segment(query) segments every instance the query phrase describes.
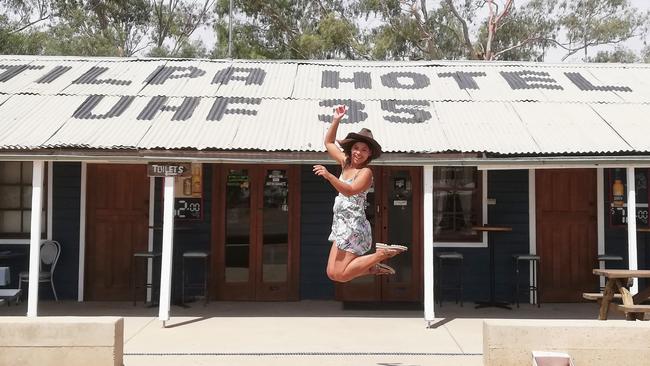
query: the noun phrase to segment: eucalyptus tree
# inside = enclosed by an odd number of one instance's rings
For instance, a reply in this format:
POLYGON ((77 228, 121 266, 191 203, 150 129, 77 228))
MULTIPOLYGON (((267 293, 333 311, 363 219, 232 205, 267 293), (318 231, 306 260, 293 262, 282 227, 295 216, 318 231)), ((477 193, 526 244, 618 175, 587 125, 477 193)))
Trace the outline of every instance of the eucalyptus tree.
MULTIPOLYGON (((232 57, 239 58, 290 59, 317 59, 340 58, 350 59, 369 58, 370 56, 356 22, 357 13, 353 7, 348 6, 341 0, 233 0, 232 36, 233 42, 232 57)), ((216 36, 215 47, 213 57, 228 57, 229 10, 230 0, 219 0, 216 5, 217 20, 214 27, 216 36)))
POLYGON ((601 45, 616 45, 634 37, 643 36, 648 24, 648 13, 632 7, 628 0, 530 0, 517 5, 514 0, 439 0, 432 2, 421 0, 358 0, 355 6, 367 16, 377 17, 383 21, 369 30, 372 55, 378 58, 438 59, 521 60, 543 60, 549 48, 557 48, 563 51, 563 60, 581 51, 587 59, 589 49, 601 45))

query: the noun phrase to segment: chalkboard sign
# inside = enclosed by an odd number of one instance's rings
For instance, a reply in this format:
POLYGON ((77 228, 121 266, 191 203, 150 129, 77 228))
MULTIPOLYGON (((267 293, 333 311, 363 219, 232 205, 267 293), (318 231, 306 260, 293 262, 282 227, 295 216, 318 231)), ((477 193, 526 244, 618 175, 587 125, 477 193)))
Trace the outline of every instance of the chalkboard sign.
POLYGON ((174 218, 179 219, 200 220, 202 215, 202 198, 183 197, 181 198, 175 198, 174 211, 174 218))
POLYGON ((202 164, 198 163, 192 163, 187 169, 191 174, 186 177, 179 177, 175 178, 174 207, 174 218, 180 220, 202 220, 203 184, 202 164))

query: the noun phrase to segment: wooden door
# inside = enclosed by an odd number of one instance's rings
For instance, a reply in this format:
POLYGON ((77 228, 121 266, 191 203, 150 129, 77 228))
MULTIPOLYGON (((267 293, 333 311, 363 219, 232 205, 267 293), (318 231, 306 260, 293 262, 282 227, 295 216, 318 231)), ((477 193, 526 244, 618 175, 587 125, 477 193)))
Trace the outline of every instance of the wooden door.
POLYGON ((286 165, 223 165, 215 176, 215 190, 220 198, 213 211, 213 229, 215 233, 213 244, 216 255, 214 268, 217 290, 217 298, 225 300, 244 300, 285 301, 298 299, 299 237, 299 180, 297 167, 286 165))
POLYGON ((390 276, 367 276, 358 278, 348 283, 337 285, 337 299, 345 301, 416 301, 421 299, 422 289, 421 279, 422 275, 421 256, 422 244, 422 230, 421 226, 422 214, 422 186, 421 182, 422 170, 416 167, 374 167, 375 187, 368 195, 368 208, 366 212, 373 229, 373 238, 375 242, 384 242, 394 244, 406 245, 410 250, 386 262, 397 271, 396 275, 390 276))
POLYGON ((597 267, 596 259, 597 253, 597 218, 596 169, 543 169, 536 172, 537 253, 540 255, 541 297, 542 302, 580 302, 582 292, 593 290, 596 280, 591 271, 597 267))
MULTIPOLYGON (((88 164, 87 173, 86 244, 85 267, 85 288, 86 300, 97 301, 119 301, 131 299, 130 280, 133 275, 131 266, 132 252, 147 250, 149 198, 149 181, 146 165, 124 165, 88 164)), ((141 273, 136 274, 144 279, 144 264, 141 273)))

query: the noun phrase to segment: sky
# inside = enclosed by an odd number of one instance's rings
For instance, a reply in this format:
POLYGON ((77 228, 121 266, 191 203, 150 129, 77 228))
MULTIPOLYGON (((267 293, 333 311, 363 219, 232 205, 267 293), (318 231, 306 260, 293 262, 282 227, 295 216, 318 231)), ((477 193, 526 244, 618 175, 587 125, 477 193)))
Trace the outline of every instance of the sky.
MULTIPOLYGON (((211 49, 214 47, 215 39, 214 29, 207 27, 203 27, 196 32, 193 38, 202 40, 207 49, 211 49)), ((565 54, 564 50, 558 47, 549 50, 545 58, 545 62, 563 62, 561 59, 565 54)), ((645 46, 643 39, 635 38, 627 41, 621 45, 631 49, 637 53, 645 46)), ((632 5, 641 10, 650 11, 650 0, 629 0, 632 5)), ((593 57, 599 50, 608 51, 613 51, 616 47, 612 45, 605 45, 607 46, 593 47, 589 49, 589 55, 593 57)), ((579 52, 563 61, 566 63, 577 63, 582 62, 583 52, 579 52)), ((435 6, 442 0, 427 0, 429 9, 435 6)), ((520 6, 526 2, 526 0, 515 0, 516 5, 520 6)), ((202 3, 205 0, 191 0, 202 3)), ((646 39, 645 42, 650 43, 650 39, 646 39)), ((504 0, 496 0, 502 3, 504 0)), ((371 18, 370 23, 373 22, 371 18)))

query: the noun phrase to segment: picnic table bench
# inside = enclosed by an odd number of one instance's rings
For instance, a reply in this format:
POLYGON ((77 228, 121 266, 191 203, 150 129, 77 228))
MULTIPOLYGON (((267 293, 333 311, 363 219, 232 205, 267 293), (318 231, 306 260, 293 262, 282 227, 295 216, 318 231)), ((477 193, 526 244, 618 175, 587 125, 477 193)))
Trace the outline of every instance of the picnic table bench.
POLYGON ((645 320, 645 313, 650 313, 650 305, 643 305, 642 303, 650 298, 650 287, 633 296, 627 288, 632 278, 650 278, 650 270, 633 270, 611 269, 594 269, 593 274, 599 276, 604 276, 606 279, 606 285, 602 294, 594 293, 583 293, 584 298, 592 300, 600 300, 599 320, 606 320, 610 303, 616 298, 620 299, 623 302, 615 308, 618 310, 624 312, 627 320, 645 320))

